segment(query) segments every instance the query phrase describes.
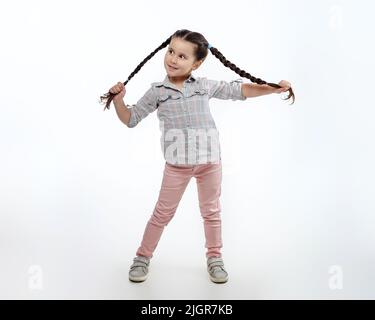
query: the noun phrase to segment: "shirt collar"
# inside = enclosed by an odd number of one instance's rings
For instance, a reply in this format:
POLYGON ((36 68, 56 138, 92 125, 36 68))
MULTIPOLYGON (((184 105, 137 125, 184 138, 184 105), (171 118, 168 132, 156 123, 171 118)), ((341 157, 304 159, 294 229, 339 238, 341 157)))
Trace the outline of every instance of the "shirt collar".
MULTIPOLYGON (((152 83, 157 87, 161 86, 165 86, 174 89, 175 87, 170 81, 167 74, 163 81, 159 82, 152 83)), ((196 77, 194 75, 190 74, 189 78, 186 80, 184 81, 187 83, 191 83, 196 81, 196 77)))

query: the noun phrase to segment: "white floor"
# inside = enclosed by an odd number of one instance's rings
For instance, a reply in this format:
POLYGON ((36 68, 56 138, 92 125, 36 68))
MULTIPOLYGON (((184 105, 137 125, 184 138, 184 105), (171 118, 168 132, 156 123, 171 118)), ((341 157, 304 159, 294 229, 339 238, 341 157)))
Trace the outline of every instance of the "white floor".
POLYGON ((0 299, 219 299, 371 299, 375 298, 373 268, 374 264, 373 245, 368 241, 371 226, 359 233, 356 225, 345 223, 343 215, 332 220, 314 217, 314 204, 309 208, 296 201, 288 206, 279 203, 270 205, 260 193, 253 199, 238 199, 246 190, 240 190, 235 194, 229 192, 241 178, 225 175, 226 182, 223 186, 222 206, 223 234, 223 256, 230 278, 226 284, 214 284, 209 280, 205 265, 203 225, 199 213, 194 179, 190 182, 174 218, 166 228, 151 261, 149 277, 145 282, 137 284, 128 281, 127 274, 157 194, 158 183, 148 186, 151 190, 148 201, 139 201, 144 196, 136 190, 128 190, 127 203, 119 200, 117 186, 112 191, 97 189, 96 198, 89 198, 90 188, 83 188, 78 198, 74 185, 64 199, 57 197, 48 200, 49 206, 30 206, 26 199, 13 205, 20 210, 18 216, 2 215, 1 232, 0 299), (304 208, 303 214, 298 210, 304 208))

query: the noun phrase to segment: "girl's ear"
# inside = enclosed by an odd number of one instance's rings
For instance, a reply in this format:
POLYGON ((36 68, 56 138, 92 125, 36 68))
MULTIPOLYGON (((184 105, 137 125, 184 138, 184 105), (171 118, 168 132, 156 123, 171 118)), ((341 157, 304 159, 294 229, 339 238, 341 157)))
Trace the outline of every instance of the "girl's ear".
POLYGON ((193 64, 193 69, 195 70, 196 69, 204 62, 205 58, 204 59, 197 61, 193 64))

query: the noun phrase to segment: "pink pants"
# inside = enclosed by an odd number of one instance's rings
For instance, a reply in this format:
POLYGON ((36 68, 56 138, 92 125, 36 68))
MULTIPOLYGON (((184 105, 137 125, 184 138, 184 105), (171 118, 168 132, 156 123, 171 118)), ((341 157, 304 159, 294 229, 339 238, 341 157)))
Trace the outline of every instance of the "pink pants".
POLYGON ((196 178, 200 211, 204 224, 205 237, 206 241, 205 246, 207 248, 206 257, 221 257, 220 250, 222 246, 221 229, 221 207, 219 199, 221 192, 222 170, 221 160, 217 163, 213 163, 193 165, 172 165, 166 162, 165 165, 163 178, 158 200, 154 209, 153 213, 146 226, 141 244, 136 253, 137 256, 143 256, 151 258, 160 238, 164 228, 173 217, 184 192, 192 176, 196 178))

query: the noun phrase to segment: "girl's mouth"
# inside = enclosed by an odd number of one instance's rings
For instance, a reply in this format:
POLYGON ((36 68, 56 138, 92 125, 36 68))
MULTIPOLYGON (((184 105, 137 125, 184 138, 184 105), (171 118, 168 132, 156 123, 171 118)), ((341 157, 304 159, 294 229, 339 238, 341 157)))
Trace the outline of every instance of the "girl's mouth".
POLYGON ((177 70, 179 68, 175 68, 173 67, 168 65, 169 69, 173 71, 177 70))

